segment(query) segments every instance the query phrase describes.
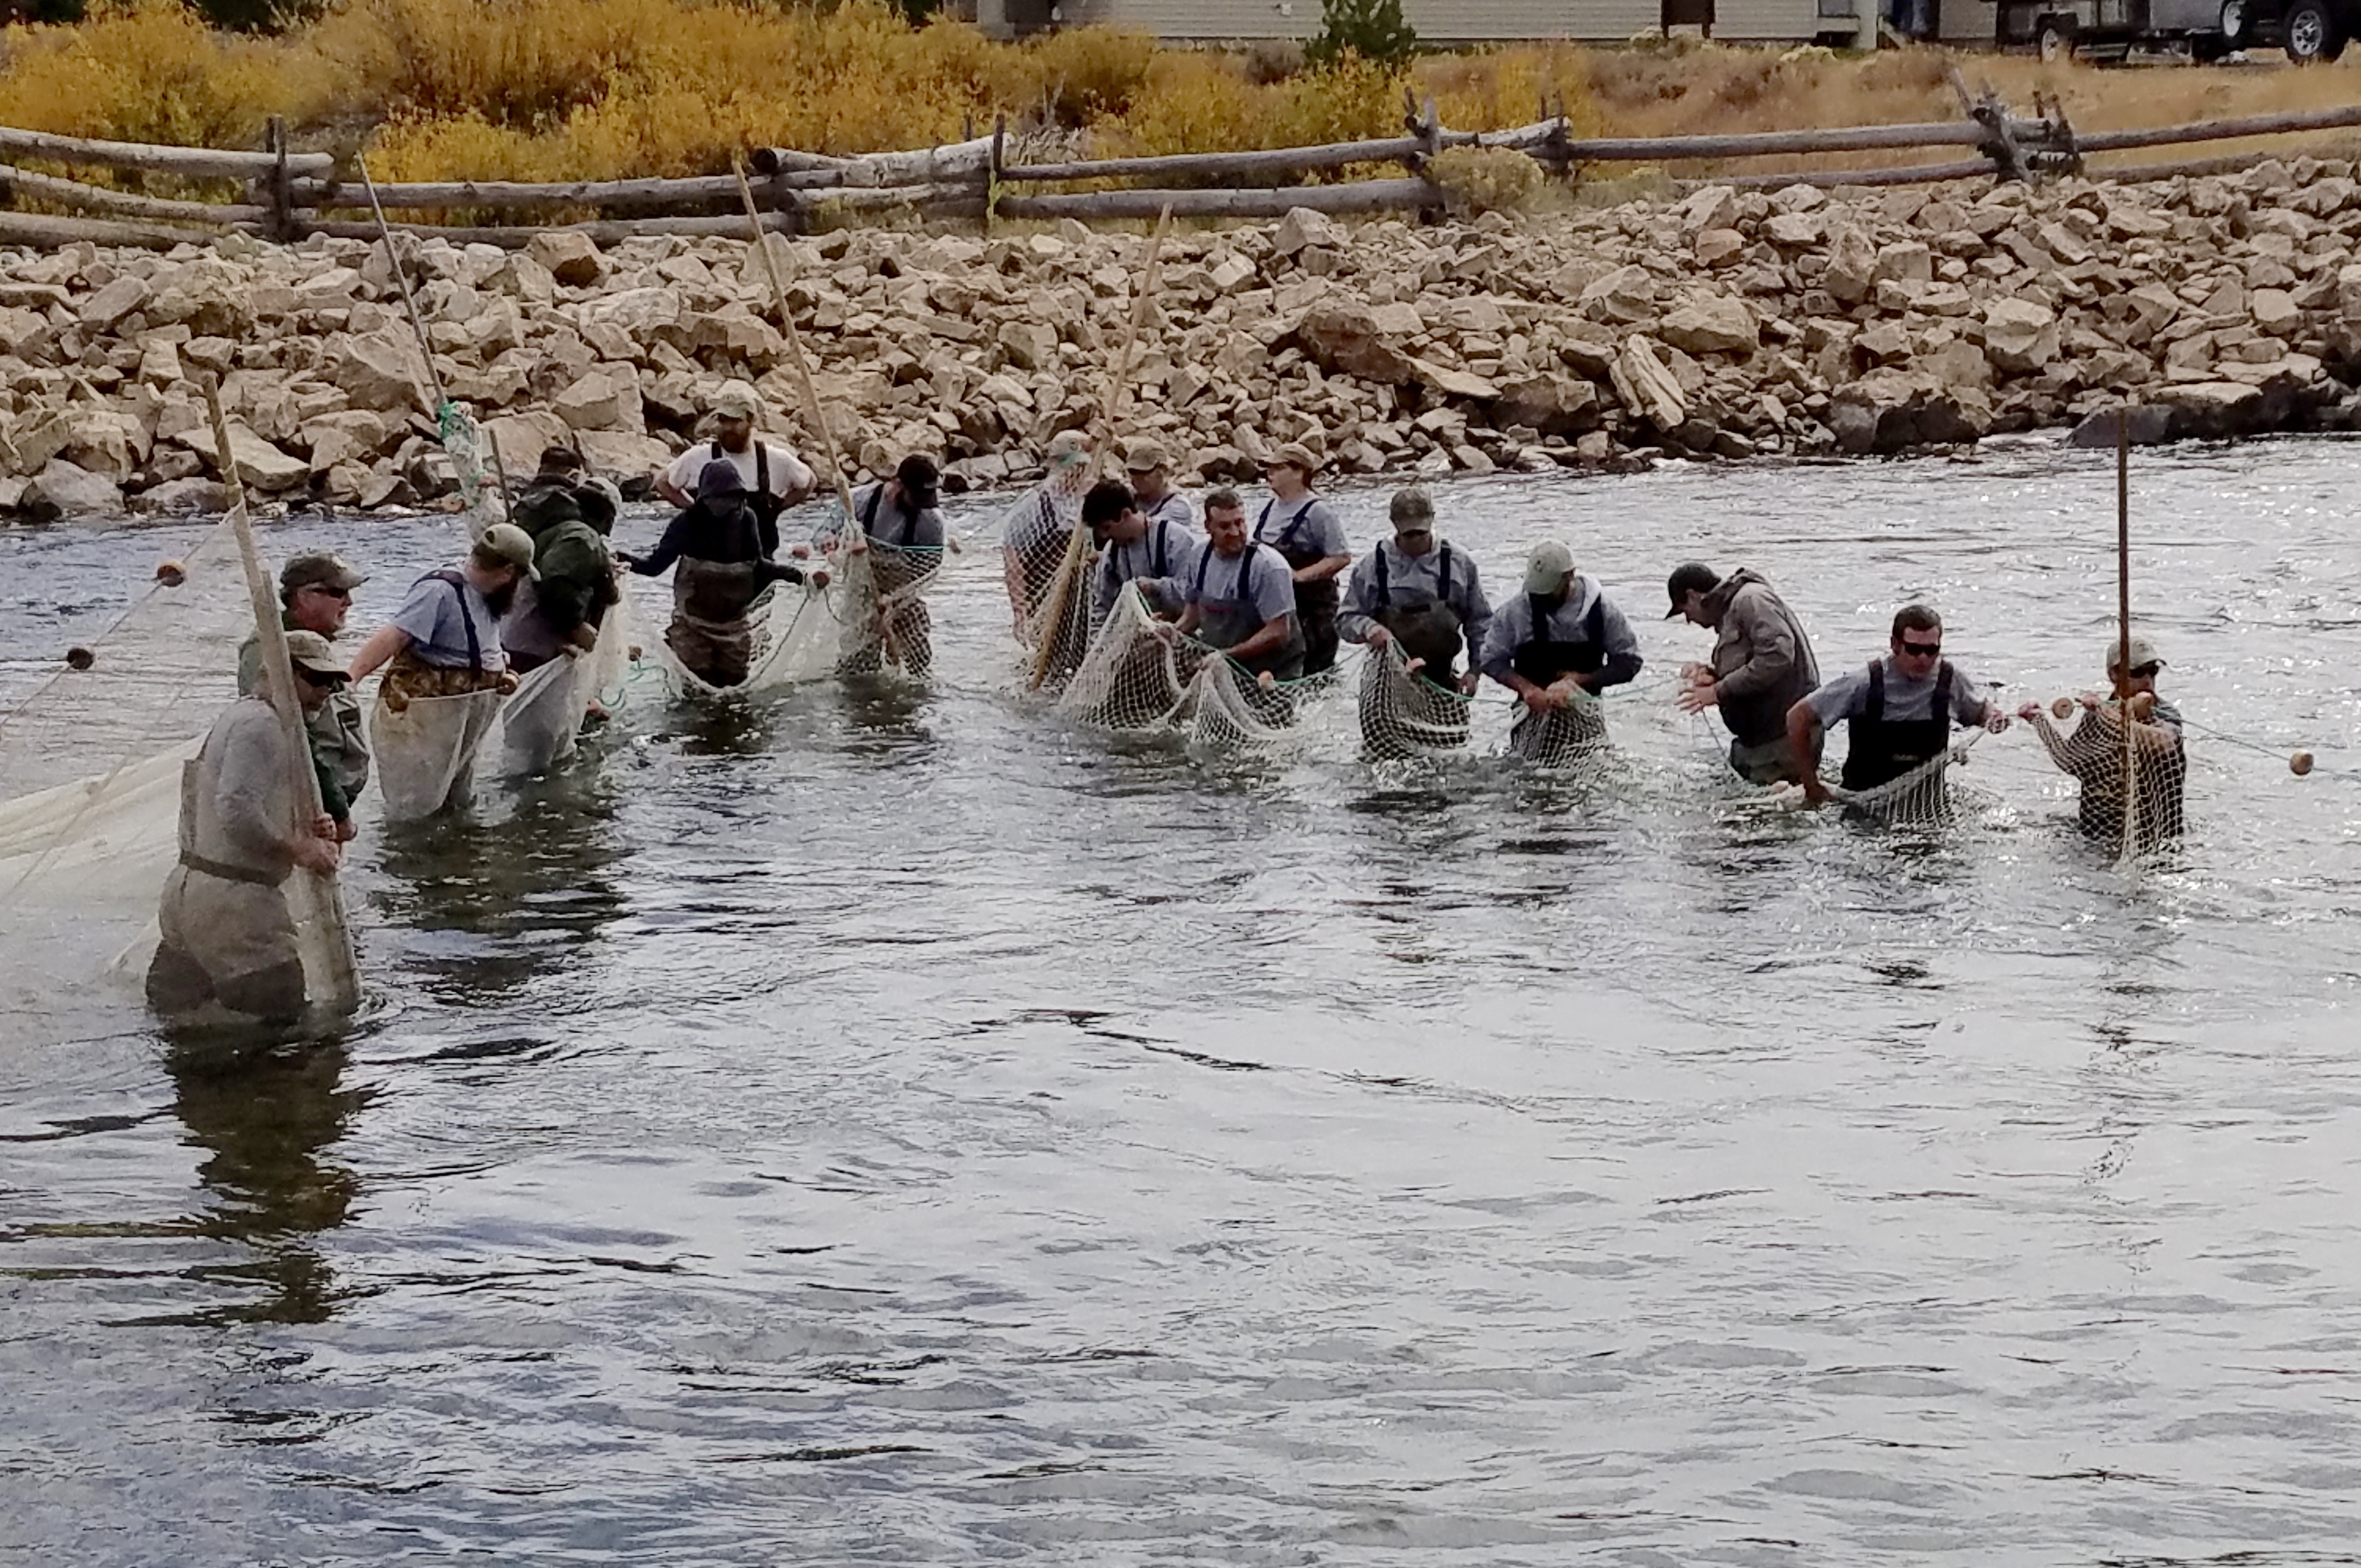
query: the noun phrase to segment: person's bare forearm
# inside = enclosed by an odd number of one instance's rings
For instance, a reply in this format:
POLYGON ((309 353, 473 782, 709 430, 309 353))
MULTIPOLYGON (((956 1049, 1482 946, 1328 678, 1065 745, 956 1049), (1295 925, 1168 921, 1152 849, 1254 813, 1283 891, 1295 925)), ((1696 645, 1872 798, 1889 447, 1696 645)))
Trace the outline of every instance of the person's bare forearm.
POLYGON ((684 490, 675 485, 666 477, 656 478, 654 488, 661 498, 675 507, 685 509, 692 503, 692 498, 684 490))
POLYGON ((363 642, 349 667, 349 678, 356 684, 372 674, 406 649, 412 641, 410 635, 398 626, 390 624, 380 628, 363 642))

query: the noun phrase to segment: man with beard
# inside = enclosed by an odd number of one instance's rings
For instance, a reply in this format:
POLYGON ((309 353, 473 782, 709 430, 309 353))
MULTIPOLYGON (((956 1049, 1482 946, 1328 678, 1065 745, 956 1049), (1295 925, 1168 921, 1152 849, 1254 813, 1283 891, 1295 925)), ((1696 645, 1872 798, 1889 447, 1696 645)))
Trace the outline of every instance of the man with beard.
POLYGON ((752 386, 732 380, 712 402, 713 440, 686 448, 656 480, 656 491, 666 502, 685 510, 692 506, 706 467, 714 461, 728 461, 737 469, 748 506, 757 520, 763 557, 775 554, 779 541, 777 520, 783 510, 810 497, 818 483, 813 471, 789 448, 755 439, 754 432, 762 403, 752 386))
MULTIPOLYGON (((348 682, 335 685, 317 706, 306 707, 306 728, 324 811, 336 825, 338 840, 348 841, 355 836, 350 809, 369 778, 370 759, 360 705, 348 682)), ((331 641, 341 632, 349 611, 353 591, 368 578, 333 553, 313 552, 291 558, 280 576, 283 627, 290 631, 309 630, 331 641)), ((259 632, 249 634, 238 650, 237 695, 246 696, 261 688, 259 632)))
POLYGON ((1801 781, 1784 728, 1788 709, 1821 683, 1810 639, 1793 611, 1760 575, 1741 568, 1725 579, 1705 564, 1692 562, 1677 567, 1668 579, 1669 620, 1678 617, 1718 632, 1709 663, 1685 664, 1678 706, 1692 715, 1717 707, 1732 736, 1729 763, 1741 777, 1757 785, 1801 781))
POLYGON ((753 629, 749 612, 764 589, 775 583, 801 584, 806 576, 800 568, 771 562, 762 545, 761 527, 738 468, 725 459, 708 462, 697 482, 697 500, 671 521, 655 548, 645 556, 618 556, 635 574, 652 577, 673 570, 675 612, 666 632, 666 642, 685 668, 711 685, 724 687, 743 684, 751 668, 753 629))
POLYGON ((430 572, 418 579, 390 620, 362 644, 352 664, 351 679, 357 683, 384 666, 386 685, 404 700, 465 694, 497 686, 513 688, 500 639, 500 622, 515 600, 519 586, 534 573, 535 543, 520 527, 504 521, 489 528, 456 567, 430 572))
POLYGON ((1530 759, 1551 758, 1564 746, 1594 744, 1606 735, 1593 701, 1604 689, 1635 680, 1643 664, 1636 638, 1624 616, 1593 578, 1577 571, 1569 547, 1549 541, 1530 553, 1521 594, 1501 605, 1490 620, 1480 666, 1484 673, 1516 694, 1526 708, 1511 733, 1511 750, 1530 759))

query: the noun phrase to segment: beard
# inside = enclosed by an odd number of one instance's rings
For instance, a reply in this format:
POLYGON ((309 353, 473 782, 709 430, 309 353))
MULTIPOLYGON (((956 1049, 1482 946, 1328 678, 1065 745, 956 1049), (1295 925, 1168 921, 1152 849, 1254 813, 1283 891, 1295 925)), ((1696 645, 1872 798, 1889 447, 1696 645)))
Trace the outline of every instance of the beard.
POLYGON ((495 617, 504 617, 512 607, 517 595, 518 582, 512 577, 509 582, 498 589, 486 592, 483 596, 489 609, 495 617))

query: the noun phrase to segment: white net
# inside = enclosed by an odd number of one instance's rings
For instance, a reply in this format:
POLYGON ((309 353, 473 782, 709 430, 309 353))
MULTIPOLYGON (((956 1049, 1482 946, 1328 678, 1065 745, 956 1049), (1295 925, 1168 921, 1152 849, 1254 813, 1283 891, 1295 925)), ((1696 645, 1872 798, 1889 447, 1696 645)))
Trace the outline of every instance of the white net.
POLYGON ((774 586, 751 606, 747 629, 752 648, 745 681, 732 685, 715 685, 684 664, 664 631, 675 616, 668 589, 638 587, 617 610, 626 614, 631 632, 627 650, 635 693, 640 676, 651 677, 668 700, 702 702, 755 698, 835 673, 840 655, 840 621, 829 601, 835 587, 825 590, 808 584, 774 586))
POLYGON ((1477 706, 1474 699, 1428 678, 1422 669, 1414 669, 1398 643, 1390 642, 1364 660, 1358 686, 1358 716, 1365 753, 1374 761, 1405 761, 1461 751, 1469 748, 1477 706))
POLYGON ((1018 499, 1004 519, 1003 536, 1007 581, 1019 641, 1038 657, 1046 639, 1051 648, 1045 670, 1049 682, 1062 681, 1082 663, 1091 641, 1091 576, 1095 558, 1085 533, 1077 551, 1081 494, 1046 482, 1018 499))
POLYGON ((609 607, 594 646, 588 653, 555 657, 524 675, 500 711, 499 751, 502 772, 510 777, 526 776, 545 772, 574 753, 586 718, 603 695, 618 688, 629 662, 630 618, 620 604, 609 607))
POLYGON ((503 696, 494 688, 451 696, 402 697, 381 684, 370 715, 370 740, 384 818, 389 822, 412 821, 467 806, 471 801, 475 769, 483 741, 498 719, 503 696))
POLYGON ((1208 650, 1162 632, 1136 585, 1126 585, 1057 701, 1058 711, 1087 726, 1120 732, 1171 729, 1181 724, 1200 661, 1208 650))
POLYGON ((835 551, 831 558, 835 576, 828 591, 829 608, 840 627, 838 670, 846 674, 888 673, 914 678, 926 675, 933 667, 931 617, 923 596, 942 570, 946 553, 940 548, 906 547, 870 541, 835 551))
POLYGON ((2061 699, 2069 708, 2063 728, 2051 711, 2037 711, 2031 722, 2052 762, 2079 784, 2078 826, 2088 839, 2122 861, 2146 856, 2180 837, 2183 825, 2187 760, 2181 736, 2175 728, 2156 721, 2152 701, 2132 699, 2127 734, 2123 702, 2076 704, 2061 699))
POLYGON ((446 400, 436 411, 439 439, 452 463, 471 541, 481 536, 492 525, 506 519, 506 509, 498 477, 489 463, 485 443, 467 406, 446 400))

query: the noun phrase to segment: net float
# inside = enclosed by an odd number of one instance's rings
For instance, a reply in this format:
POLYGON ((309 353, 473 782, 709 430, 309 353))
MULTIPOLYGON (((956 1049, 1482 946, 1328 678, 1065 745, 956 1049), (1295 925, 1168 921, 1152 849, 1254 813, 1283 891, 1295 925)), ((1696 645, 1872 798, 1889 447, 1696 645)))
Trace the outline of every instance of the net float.
POLYGON ((69 667, 77 671, 86 671, 94 664, 94 652, 88 647, 82 645, 72 645, 66 652, 65 661, 69 667))
POLYGON ((1268 689, 1274 687, 1276 684, 1275 672, 1266 671, 1261 673, 1257 678, 1257 683, 1262 688, 1268 689))
POLYGON ((2150 720, 2155 711, 2156 700, 2154 694, 2147 692, 2136 693, 2130 700, 2129 710, 2135 720, 2145 722, 2150 720))
POLYGON ((2072 697, 2061 696, 2052 703, 2050 711, 2055 718, 2061 720, 2070 718, 2073 714, 2077 705, 2072 697))
POLYGON ((2307 751, 2297 751, 2290 756, 2289 764, 2292 773, 2300 777, 2308 775, 2312 770, 2314 762, 2312 754, 2307 751))
POLYGON ((186 569, 183 563, 176 559, 166 559, 159 564, 155 570, 155 579, 167 587, 176 587, 183 585, 186 579, 186 569))

